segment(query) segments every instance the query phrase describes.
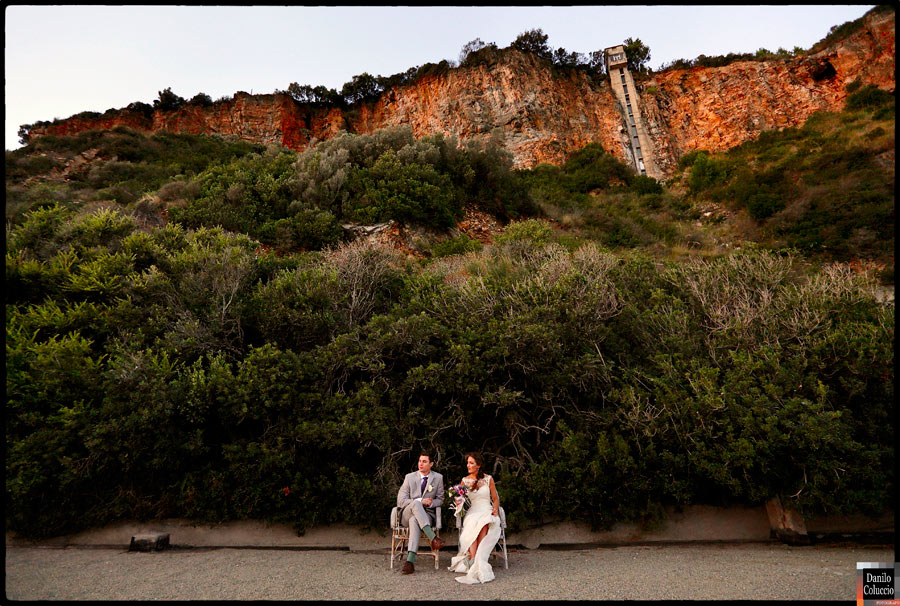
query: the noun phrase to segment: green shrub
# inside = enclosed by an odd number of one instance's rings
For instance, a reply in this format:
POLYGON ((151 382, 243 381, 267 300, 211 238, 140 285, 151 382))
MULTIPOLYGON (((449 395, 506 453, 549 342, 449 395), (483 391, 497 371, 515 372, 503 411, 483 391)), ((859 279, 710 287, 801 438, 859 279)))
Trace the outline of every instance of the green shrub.
POLYGON ((631 180, 631 190, 640 195, 661 194, 663 193, 663 187, 656 179, 643 175, 635 175, 631 180))
POLYGON ((255 237, 261 237, 261 230, 266 223, 286 218, 293 213, 288 209, 294 199, 291 182, 295 155, 289 151, 281 151, 273 154, 253 154, 226 164, 217 164, 199 174, 196 179, 199 189, 195 199, 190 200, 183 206, 172 207, 169 212, 170 220, 182 223, 189 227, 220 226, 230 231, 245 233, 255 237))
POLYGON ((66 240, 78 242, 79 246, 88 247, 102 246, 114 250, 119 250, 122 239, 131 234, 135 229, 135 223, 131 218, 116 210, 105 208, 95 212, 77 217, 62 230, 62 235, 66 240))
POLYGON ((583 193, 599 188, 604 189, 610 187, 611 181, 618 180, 624 183, 629 183, 633 177, 631 171, 625 165, 609 154, 598 143, 591 143, 570 155, 563 167, 567 188, 572 191, 583 193))
POLYGON ((462 233, 460 236, 440 241, 432 245, 430 252, 433 257, 438 258, 453 255, 460 255, 479 250, 482 248, 481 243, 462 233))
POLYGON ((257 286, 254 296, 253 320, 265 341, 281 348, 298 352, 310 349, 314 346, 326 344, 339 331, 339 318, 334 308, 336 303, 333 299, 338 290, 335 284, 338 278, 332 272, 320 267, 305 267, 280 273, 267 283, 257 286))
POLYGON ((31 337, 17 333, 14 326, 7 340, 7 361, 6 504, 8 525, 29 536, 43 537, 83 528, 92 522, 81 496, 87 490, 80 474, 79 463, 85 460, 85 446, 80 434, 91 415, 88 404, 99 397, 101 360, 93 355, 91 343, 74 333, 65 337, 36 341, 31 337))
POLYGON ((154 110, 167 111, 173 111, 181 107, 186 103, 185 99, 172 92, 171 87, 159 92, 159 96, 153 103, 154 110))
POLYGON ((542 246, 548 244, 553 234, 552 227, 546 221, 539 219, 529 219, 524 221, 512 222, 506 227, 501 234, 495 237, 494 242, 499 245, 508 243, 525 242, 529 242, 534 246, 542 246))
POLYGON ((213 105, 213 101, 211 97, 206 93, 200 92, 188 101, 187 100, 187 105, 195 105, 203 107, 208 107, 213 105))
POLYGON ((747 202, 747 208, 751 217, 758 221, 765 219, 786 206, 781 196, 774 194, 761 191, 750 195, 747 202))
POLYGON ((512 155, 497 142, 468 141, 463 145, 455 139, 434 135, 415 140, 409 127, 376 130, 373 134, 356 135, 344 134, 319 143, 298 155, 293 185, 295 197, 303 202, 331 212, 340 220, 371 222, 391 218, 439 227, 448 227, 464 205, 473 205, 498 216, 513 217, 533 211, 527 195, 512 170, 512 155), (433 203, 426 198, 432 195, 437 197, 433 203))
MULTIPOLYGON (((683 170, 688 167, 692 167, 695 161, 702 155, 708 155, 708 151, 697 149, 689 152, 681 156, 678 161, 678 169, 683 170)), ((761 133, 762 137, 765 133, 761 133)))
POLYGON ((450 177, 441 174, 431 165, 415 163, 403 164, 392 150, 381 155, 371 168, 363 168, 353 174, 350 185, 351 197, 344 205, 342 215, 355 222, 370 224, 394 219, 399 221, 444 228, 451 227, 462 210, 457 206, 450 177))
POLYGON ((312 250, 318 250, 329 247, 338 243, 344 238, 344 232, 341 226, 330 212, 306 207, 296 208, 294 215, 264 224, 259 231, 261 241, 274 244, 278 250, 284 252, 295 251, 299 249, 312 250))
POLYGON ((851 93, 847 98, 845 104, 847 109, 853 110, 879 108, 893 105, 894 101, 894 96, 890 93, 879 88, 873 84, 869 84, 851 93))
POLYGON ((691 166, 691 170, 689 184, 689 189, 692 194, 698 193, 724 183, 728 177, 728 173, 726 168, 721 162, 711 158, 705 153, 700 153, 695 158, 691 166))
POLYGON ((89 200, 114 201, 125 206, 133 205, 174 178, 190 176, 219 160, 228 161, 264 147, 236 140, 229 141, 213 136, 179 134, 162 132, 149 135, 122 126, 109 130, 86 131, 72 136, 42 137, 7 158, 8 219, 20 223, 26 211, 50 200, 68 204, 79 204, 89 200), (89 152, 90 161, 83 165, 71 165, 64 182, 52 169, 65 166, 78 155, 89 152), (24 182, 39 166, 42 170, 39 181, 24 187, 24 182))
POLYGON ((47 258, 58 250, 57 237, 65 222, 71 218, 72 211, 62 208, 57 203, 51 206, 39 208, 27 213, 23 224, 14 228, 8 236, 7 249, 22 251, 26 250, 39 259, 47 258))

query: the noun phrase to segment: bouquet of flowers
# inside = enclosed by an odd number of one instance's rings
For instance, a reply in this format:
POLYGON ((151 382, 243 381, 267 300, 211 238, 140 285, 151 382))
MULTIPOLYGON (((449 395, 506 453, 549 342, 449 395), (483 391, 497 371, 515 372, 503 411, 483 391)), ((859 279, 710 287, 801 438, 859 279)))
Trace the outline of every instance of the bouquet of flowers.
POLYGON ((462 520, 471 502, 468 496, 469 489, 464 484, 460 484, 451 487, 447 492, 447 497, 452 503, 451 508, 454 512, 454 515, 458 517, 462 520))

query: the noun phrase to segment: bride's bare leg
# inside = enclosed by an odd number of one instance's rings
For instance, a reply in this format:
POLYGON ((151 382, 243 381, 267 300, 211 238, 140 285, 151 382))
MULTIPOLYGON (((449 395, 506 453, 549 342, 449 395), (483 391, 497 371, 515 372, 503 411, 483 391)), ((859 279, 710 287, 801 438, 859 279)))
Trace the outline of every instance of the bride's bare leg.
POLYGON ((469 560, 474 560, 477 549, 481 541, 486 535, 488 531, 488 525, 485 525, 481 530, 475 541, 472 544, 469 549, 469 560))

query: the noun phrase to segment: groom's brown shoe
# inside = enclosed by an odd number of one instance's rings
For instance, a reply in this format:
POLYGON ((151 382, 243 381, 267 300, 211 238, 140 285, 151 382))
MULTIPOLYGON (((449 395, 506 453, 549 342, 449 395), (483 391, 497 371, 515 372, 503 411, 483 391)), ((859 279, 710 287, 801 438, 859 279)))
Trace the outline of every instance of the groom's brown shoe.
POLYGON ((445 545, 444 541, 437 536, 430 541, 430 546, 433 551, 438 551, 445 545))
POLYGON ((414 566, 412 562, 408 561, 406 561, 403 566, 400 573, 405 575, 414 573, 414 566))

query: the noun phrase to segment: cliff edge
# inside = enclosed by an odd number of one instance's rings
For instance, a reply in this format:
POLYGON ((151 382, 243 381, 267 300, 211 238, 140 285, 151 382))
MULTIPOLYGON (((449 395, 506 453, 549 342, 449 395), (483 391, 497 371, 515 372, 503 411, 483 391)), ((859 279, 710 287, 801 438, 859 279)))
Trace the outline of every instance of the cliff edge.
MULTIPOLYGON (((573 151, 595 141, 630 165, 625 118, 607 79, 595 80, 583 72, 556 70, 531 55, 509 49, 497 62, 453 69, 443 74, 426 76, 414 83, 386 90, 377 101, 357 104, 348 108, 302 105, 285 94, 252 95, 239 91, 231 99, 205 106, 188 105, 169 111, 143 112, 125 109, 96 116, 81 116, 29 126, 28 140, 45 135, 69 135, 92 129, 108 129, 121 125, 147 132, 163 131, 231 136, 256 143, 278 144, 297 150, 341 132, 368 133, 383 127, 410 125, 416 137, 434 133, 453 135, 462 140, 499 136, 514 156, 516 166, 526 168, 542 162, 559 164, 573 151)), ((669 69, 638 81, 639 105, 651 143, 657 178, 670 177, 680 156, 694 149, 723 151, 759 136, 762 131, 802 125, 813 112, 840 110, 847 95, 846 85, 857 80, 893 92, 895 85, 895 11, 870 11, 857 31, 816 53, 795 58, 764 61, 743 61, 716 68, 669 69)))

